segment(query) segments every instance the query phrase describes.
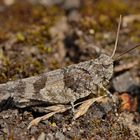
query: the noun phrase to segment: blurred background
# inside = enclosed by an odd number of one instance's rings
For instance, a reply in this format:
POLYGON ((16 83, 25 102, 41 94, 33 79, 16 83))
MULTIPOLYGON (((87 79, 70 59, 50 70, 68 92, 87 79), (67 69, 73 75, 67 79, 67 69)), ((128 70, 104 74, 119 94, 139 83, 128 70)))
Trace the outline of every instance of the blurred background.
MULTIPOLYGON (((116 55, 119 53, 140 42, 140 15, 139 11, 140 7, 140 2, 137 0, 107 0, 109 1, 103 0, 0 0, 0 83, 6 82, 8 80, 14 80, 14 79, 27 77, 58 68, 75 63, 95 58, 102 53, 107 53, 109 56, 112 53, 116 37, 116 34, 120 13, 123 17, 123 21, 120 33, 119 42, 116 55)), ((139 55, 139 49, 135 49, 133 54, 128 56, 139 55)))

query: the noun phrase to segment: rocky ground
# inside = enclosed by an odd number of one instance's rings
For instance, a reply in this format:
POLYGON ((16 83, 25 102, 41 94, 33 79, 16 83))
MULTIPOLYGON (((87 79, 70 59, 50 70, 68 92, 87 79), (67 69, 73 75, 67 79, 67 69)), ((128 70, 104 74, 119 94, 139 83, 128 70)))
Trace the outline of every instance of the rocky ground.
MULTIPOLYGON (((22 1, 18 0, 1 0, 0 3, 0 83, 4 83, 8 81, 25 78, 66 66, 88 60, 96 58, 102 53, 105 53, 111 55, 113 50, 116 37, 116 32, 120 13, 123 17, 123 20, 119 38, 119 43, 115 57, 137 44, 140 43, 140 13, 139 15, 140 3, 136 0, 108 0, 108 2, 105 0, 48 0, 26 0, 22 1)), ((19 140, 31 139, 32 140, 51 140, 55 139, 64 140, 90 139, 97 140, 103 139, 107 140, 109 139, 113 140, 118 139, 123 140, 128 139, 132 140, 136 139, 140 139, 140 107, 139 103, 140 99, 140 47, 139 47, 124 55, 118 60, 114 62, 114 75, 112 78, 108 87, 111 93, 119 99, 117 103, 118 113, 118 117, 114 112, 112 100, 106 98, 99 103, 94 103, 90 108, 87 113, 75 121, 72 119, 73 115, 71 110, 61 114, 57 114, 48 120, 42 122, 37 126, 33 126, 29 131, 27 128, 31 120, 44 114, 25 110, 11 109, 0 112, 0 139, 19 140)))

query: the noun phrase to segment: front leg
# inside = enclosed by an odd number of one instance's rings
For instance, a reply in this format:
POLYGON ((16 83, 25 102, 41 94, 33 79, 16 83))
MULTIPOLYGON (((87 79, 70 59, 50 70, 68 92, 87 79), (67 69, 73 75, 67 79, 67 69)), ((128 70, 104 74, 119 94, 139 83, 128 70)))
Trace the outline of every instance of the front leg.
POLYGON ((114 110, 116 115, 118 116, 117 110, 116 99, 109 90, 108 90, 102 85, 99 86, 99 87, 104 90, 107 94, 107 96, 109 96, 113 101, 114 110))

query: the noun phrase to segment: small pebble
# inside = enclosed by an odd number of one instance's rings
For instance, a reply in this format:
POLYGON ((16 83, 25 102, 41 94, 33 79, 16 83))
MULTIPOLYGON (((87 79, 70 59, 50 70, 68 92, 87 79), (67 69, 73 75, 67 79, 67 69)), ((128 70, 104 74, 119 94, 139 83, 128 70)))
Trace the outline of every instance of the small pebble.
POLYGON ((121 92, 126 91, 130 88, 129 87, 136 84, 135 80, 133 79, 130 72, 126 72, 122 74, 113 79, 113 86, 116 91, 121 92))
POLYGON ((53 134, 50 133, 46 135, 46 140, 54 140, 54 138, 53 134))
POLYGON ((30 130, 30 134, 35 134, 38 130, 36 126, 32 126, 30 130))
POLYGON ((38 138, 37 140, 45 140, 46 139, 46 135, 43 131, 38 138))
POLYGON ((59 140, 66 140, 65 136, 63 135, 64 134, 59 131, 57 131, 55 135, 55 138, 59 140))

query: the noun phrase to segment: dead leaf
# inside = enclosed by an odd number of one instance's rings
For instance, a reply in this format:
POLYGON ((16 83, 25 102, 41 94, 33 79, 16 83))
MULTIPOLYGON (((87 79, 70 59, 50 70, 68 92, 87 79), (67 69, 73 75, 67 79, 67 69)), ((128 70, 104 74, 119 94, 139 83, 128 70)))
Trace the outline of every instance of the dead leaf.
POLYGON ((46 120, 58 112, 52 112, 50 113, 49 113, 41 117, 39 117, 35 119, 30 122, 28 127, 26 128, 29 129, 33 126, 39 125, 38 124, 39 122, 43 120, 46 120))
POLYGON ((61 111, 68 109, 72 108, 71 107, 70 105, 68 106, 59 104, 59 105, 50 106, 45 108, 44 110, 52 111, 56 112, 54 111, 63 110, 61 111))
MULTIPOLYGON (((37 118, 31 121, 28 127, 29 130, 32 126, 38 125, 38 123, 44 120, 46 120, 51 117, 57 113, 62 113, 66 111, 71 108, 71 106, 67 106, 63 105, 59 104, 61 105, 54 106, 46 107, 46 110, 52 111, 51 112, 43 116, 37 118)), ((83 104, 81 105, 80 105, 74 115, 74 119, 76 119, 81 116, 85 114, 90 106, 96 101, 98 101, 102 99, 103 97, 107 97, 105 96, 107 95, 96 98, 89 99, 83 102, 78 103, 75 105, 73 106, 76 106, 80 104, 83 104)))
POLYGON ((89 99, 83 102, 78 108, 74 114, 74 117, 72 118, 76 119, 85 114, 89 108, 95 101, 99 101, 100 100, 104 97, 106 96, 102 96, 100 97, 89 99))
POLYGON ((43 116, 37 118, 31 121, 27 129, 29 129, 33 126, 38 125, 38 123, 44 120, 47 120, 48 119, 57 113, 61 112, 61 113, 66 111, 67 110, 71 108, 68 106, 65 107, 65 105, 59 105, 55 106, 52 106, 45 108, 50 110, 53 111, 43 116))

